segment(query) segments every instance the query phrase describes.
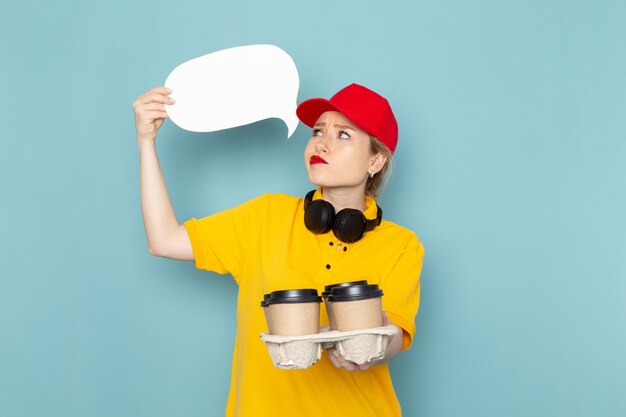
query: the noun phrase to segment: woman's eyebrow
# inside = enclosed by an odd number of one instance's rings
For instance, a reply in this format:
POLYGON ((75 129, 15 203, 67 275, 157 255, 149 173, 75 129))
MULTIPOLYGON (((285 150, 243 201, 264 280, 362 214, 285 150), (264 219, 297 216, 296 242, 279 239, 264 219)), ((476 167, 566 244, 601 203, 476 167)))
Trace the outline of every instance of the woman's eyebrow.
MULTIPOLYGON (((351 126, 339 124, 335 124, 335 126, 346 129, 354 130, 357 130, 351 126)), ((319 122, 315 124, 314 127, 320 126, 322 127, 326 126, 326 123, 324 122, 319 122)))

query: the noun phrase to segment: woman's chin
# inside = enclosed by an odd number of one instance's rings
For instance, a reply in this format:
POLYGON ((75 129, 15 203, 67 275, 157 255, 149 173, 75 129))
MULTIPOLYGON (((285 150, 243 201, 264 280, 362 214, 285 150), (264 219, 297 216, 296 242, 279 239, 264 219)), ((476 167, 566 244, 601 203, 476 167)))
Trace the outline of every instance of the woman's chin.
POLYGON ((311 183, 317 187, 327 188, 325 189, 333 188, 338 186, 339 185, 335 183, 330 181, 326 181, 322 179, 311 177, 309 179, 311 183))
POLYGON ((319 186, 323 186, 325 183, 325 182, 319 175, 315 175, 311 173, 311 171, 310 170, 308 174, 309 180, 313 185, 319 186))

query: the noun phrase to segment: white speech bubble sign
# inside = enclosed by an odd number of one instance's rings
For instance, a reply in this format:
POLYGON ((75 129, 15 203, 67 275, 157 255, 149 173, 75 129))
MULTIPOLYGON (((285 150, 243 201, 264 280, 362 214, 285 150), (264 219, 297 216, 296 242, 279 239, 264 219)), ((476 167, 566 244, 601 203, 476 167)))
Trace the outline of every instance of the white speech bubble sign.
POLYGON ((219 51, 190 60, 176 67, 166 79, 165 86, 172 89, 171 97, 177 102, 172 105, 164 105, 169 117, 176 125, 186 130, 197 132, 211 132, 244 125, 270 118, 278 118, 284 121, 288 129, 288 138, 293 134, 298 124, 296 113, 299 78, 295 63, 286 52, 274 45, 248 45, 219 51))

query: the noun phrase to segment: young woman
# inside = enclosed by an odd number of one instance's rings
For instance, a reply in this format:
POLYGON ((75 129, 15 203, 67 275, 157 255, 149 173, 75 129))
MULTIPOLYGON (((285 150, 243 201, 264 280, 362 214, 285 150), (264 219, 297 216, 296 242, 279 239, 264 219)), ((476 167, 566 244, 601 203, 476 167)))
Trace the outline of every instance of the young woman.
MULTIPOLYGON (((304 151, 304 160, 310 181, 318 188, 302 198, 279 194, 265 194, 229 210, 179 224, 171 205, 156 155, 155 142, 158 130, 167 117, 163 104, 174 104, 166 87, 155 88, 138 97, 134 104, 140 159, 142 209, 150 254, 180 260, 194 260, 197 268, 232 275, 238 285, 237 326, 230 391, 226 409, 226 416, 400 416, 401 412, 386 363, 411 345, 415 330, 414 322, 420 299, 420 275, 424 250, 414 232, 382 218, 382 211, 374 200, 387 172, 398 138, 397 122, 387 100, 373 91, 357 84, 350 84, 328 100, 317 98, 304 101, 297 107, 297 115, 304 124, 312 128, 311 137, 304 151), (383 359, 360 366, 345 359, 334 349, 329 349, 319 362, 306 370, 281 370, 274 367, 259 334, 268 330, 259 304, 265 294, 279 289, 316 288, 321 293, 326 285, 364 279, 383 288, 383 323, 397 325, 399 331, 391 340, 383 359)), ((328 322, 322 307, 322 325, 328 322)))

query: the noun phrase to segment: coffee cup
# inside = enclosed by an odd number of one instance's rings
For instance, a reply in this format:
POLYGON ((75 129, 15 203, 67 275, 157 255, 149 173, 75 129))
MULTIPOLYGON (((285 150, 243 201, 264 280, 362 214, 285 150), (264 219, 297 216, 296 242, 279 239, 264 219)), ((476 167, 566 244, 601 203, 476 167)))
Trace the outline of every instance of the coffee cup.
POLYGON ((383 291, 379 288, 377 284, 367 284, 363 285, 353 285, 333 288, 327 300, 331 303, 332 314, 334 318, 334 324, 339 331, 348 331, 365 329, 378 327, 382 327, 382 301, 383 291))
POLYGON ((265 304, 264 310, 268 326, 269 334, 273 335, 294 336, 313 334, 319 333, 319 317, 321 298, 318 294, 316 289, 293 289, 289 290, 272 291, 261 303, 261 305, 265 304))
POLYGON ((325 286, 324 290, 321 295, 324 301, 329 321, 330 330, 337 330, 334 317, 334 313, 332 309, 332 302, 328 300, 333 289, 338 288, 346 287, 356 285, 366 285, 368 284, 367 280, 360 280, 356 281, 337 283, 325 286))

